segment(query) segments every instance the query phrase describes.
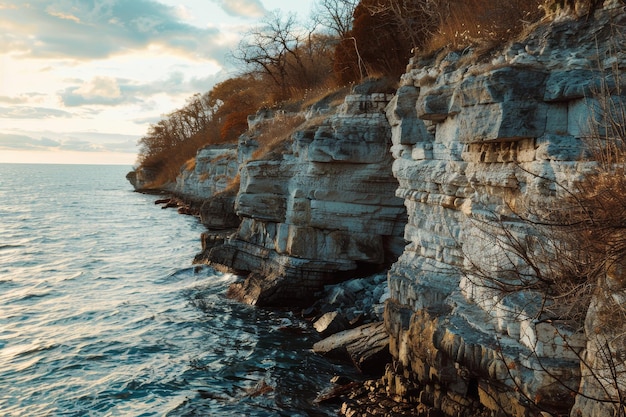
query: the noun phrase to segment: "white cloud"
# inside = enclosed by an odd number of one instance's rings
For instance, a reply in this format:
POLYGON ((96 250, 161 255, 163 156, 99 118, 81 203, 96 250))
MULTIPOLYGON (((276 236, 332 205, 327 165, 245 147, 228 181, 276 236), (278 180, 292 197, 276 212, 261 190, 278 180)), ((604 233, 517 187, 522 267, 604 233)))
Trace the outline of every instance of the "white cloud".
POLYGON ((46 150, 55 149, 61 146, 59 142, 46 138, 37 139, 26 135, 1 133, 0 131, 0 149, 9 150, 46 150))
POLYGON ((86 99, 100 98, 109 99, 118 99, 121 95, 120 87, 115 79, 111 77, 98 76, 89 81, 84 83, 78 88, 74 90, 74 93, 86 99))
POLYGON ((37 107, 23 106, 12 106, 10 107, 0 107, 0 118, 21 119, 38 119, 61 118, 70 118, 73 114, 59 109, 37 107))
POLYGON ((183 105, 192 94, 208 92, 215 83, 234 73, 231 51, 244 33, 271 9, 300 10, 309 0, 142 0, 0 0, 0 161, 10 153, 68 154, 80 151, 81 155, 103 155, 107 153, 136 154, 136 141, 145 133, 148 126, 183 105))
POLYGON ((74 15, 56 11, 51 8, 46 9, 47 13, 54 17, 58 18, 72 21, 76 23, 80 23, 80 19, 74 15))
POLYGON ((91 152, 109 152, 136 153, 136 138, 126 135, 102 134, 98 134, 91 132, 76 132, 72 134, 61 134, 49 132, 41 134, 30 132, 21 132, 0 132, 0 149, 4 151, 36 150, 43 151, 68 151, 91 152))
POLYGON ((214 0, 228 15, 249 18, 259 18, 265 15, 267 11, 259 0, 214 0))
POLYGON ((20 0, 4 1, 4 8, 0 16, 0 53, 19 53, 25 56, 43 58, 69 58, 81 60, 100 59, 137 50, 146 49, 153 44, 177 51, 178 53, 199 59, 220 59, 227 53, 218 41, 222 34, 215 28, 202 28, 191 25, 182 20, 181 9, 165 5, 153 0, 113 0, 94 2, 87 2, 76 0, 33 0, 27 3, 20 0))
POLYGON ((65 107, 91 106, 95 105, 108 106, 114 106, 144 102, 148 99, 165 94, 169 96, 190 96, 195 93, 203 93, 210 90, 211 86, 224 77, 224 73, 208 74, 203 77, 192 76, 181 70, 174 70, 163 77, 143 83, 129 79, 100 76, 95 77, 88 81, 80 80, 69 80, 73 84, 58 92, 61 101, 65 107))

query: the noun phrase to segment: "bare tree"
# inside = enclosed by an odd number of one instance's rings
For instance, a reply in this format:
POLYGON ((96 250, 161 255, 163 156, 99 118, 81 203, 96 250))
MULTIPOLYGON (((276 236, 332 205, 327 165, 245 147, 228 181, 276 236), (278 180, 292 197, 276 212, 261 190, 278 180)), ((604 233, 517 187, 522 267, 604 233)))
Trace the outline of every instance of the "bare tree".
POLYGON ((353 15, 355 9, 360 2, 357 0, 319 0, 315 5, 312 17, 313 22, 330 30, 331 34, 339 39, 343 39, 349 36, 348 33, 352 29, 353 15))
POLYGON ((431 38, 437 29, 440 23, 448 14, 450 6, 450 0, 382 0, 376 2, 366 3, 366 8, 372 15, 385 14, 391 16, 397 26, 399 31, 409 38, 411 43, 414 48, 422 45, 424 41, 431 38))
POLYGON ((262 25, 252 30, 240 44, 235 54, 235 58, 243 62, 252 72, 268 76, 280 90, 282 98, 287 98, 287 77, 290 67, 294 66, 301 70, 306 70, 301 52, 305 43, 306 35, 302 34, 302 30, 293 14, 289 14, 285 18, 278 12, 272 12, 262 25))

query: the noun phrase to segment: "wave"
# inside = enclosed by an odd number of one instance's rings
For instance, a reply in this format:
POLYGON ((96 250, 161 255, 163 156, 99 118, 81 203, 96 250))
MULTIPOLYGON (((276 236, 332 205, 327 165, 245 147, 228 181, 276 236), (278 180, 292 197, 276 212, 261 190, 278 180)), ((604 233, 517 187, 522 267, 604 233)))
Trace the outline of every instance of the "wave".
POLYGON ((205 229, 196 219, 160 209, 151 198, 132 192, 125 178, 126 168, 11 166, 12 175, 7 175, 0 163, 0 191, 9 194, 15 209, 4 212, 0 229, 0 379, 4 395, 0 395, 0 415, 173 415, 268 416, 267 406, 278 410, 275 415, 309 407, 307 398, 316 393, 317 386, 327 383, 336 369, 310 353, 305 330, 296 337, 276 329, 297 326, 297 319, 281 320, 287 314, 257 310, 225 298, 225 290, 237 276, 218 272, 209 266, 191 264, 194 255, 200 250, 198 237, 205 229), (251 396, 245 391, 264 381, 273 387, 275 394, 251 396), (34 182, 31 170, 41 172, 34 182))
POLYGON ((23 245, 16 245, 6 244, 4 245, 0 245, 0 250, 17 249, 26 247, 23 245))

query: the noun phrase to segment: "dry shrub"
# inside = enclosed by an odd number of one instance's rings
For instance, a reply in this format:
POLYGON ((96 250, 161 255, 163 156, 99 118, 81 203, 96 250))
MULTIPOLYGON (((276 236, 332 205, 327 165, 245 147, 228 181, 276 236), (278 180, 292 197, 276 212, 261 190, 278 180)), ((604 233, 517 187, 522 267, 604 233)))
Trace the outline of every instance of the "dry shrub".
POLYGON ((146 188, 157 189, 161 189, 174 181, 179 174, 182 168, 188 170, 193 170, 195 167, 195 156, 198 149, 211 142, 207 132, 199 132, 186 140, 142 159, 139 167, 147 168, 156 172, 154 181, 146 186, 146 188))
POLYGON ((216 126, 216 130, 219 132, 213 143, 232 143, 236 142, 238 137, 248 129, 247 120, 248 115, 253 114, 262 106, 268 105, 268 100, 271 92, 266 81, 262 78, 247 74, 240 76, 231 78, 216 85, 209 93, 212 102, 216 107, 214 119, 216 126))
POLYGON ((404 9, 396 11, 394 6, 398 3, 402 6, 413 2, 413 0, 362 0, 355 10, 354 15, 353 27, 335 48, 333 70, 339 85, 346 85, 354 82, 358 82, 369 76, 376 74, 398 78, 406 69, 413 48, 421 45, 421 41, 414 35, 416 27, 420 27, 424 14, 417 11, 403 19, 404 9), (415 24, 405 25, 408 21, 415 21, 415 24))
POLYGON ((345 98, 350 92, 350 87, 334 88, 329 87, 327 88, 323 88, 307 91, 304 96, 301 106, 302 109, 319 108, 323 108, 327 106, 330 109, 336 108, 344 102, 345 98))
POLYGON ((214 164, 219 162, 225 159, 227 159, 236 158, 231 155, 232 154, 224 153, 217 156, 211 160, 211 164, 214 164))
POLYGON ((441 17, 438 28, 425 47, 426 52, 433 52, 444 48, 461 49, 469 47, 481 48, 486 50, 517 38, 527 26, 538 21, 545 16, 552 18, 557 14, 562 12, 571 13, 579 17, 590 14, 602 5, 603 0, 503 0, 499 1, 487 0, 433 0, 432 4, 437 4, 436 14, 441 17))
MULTIPOLYGON (((616 265, 621 265, 626 257, 626 154, 626 96, 624 91, 623 62, 622 58, 603 61, 614 64, 612 68, 598 67, 588 99, 589 124, 581 140, 586 150, 582 162, 591 170, 573 186, 568 186, 525 170, 520 166, 525 175, 532 176, 554 189, 556 198, 537 200, 537 196, 525 202, 519 191, 509 198, 515 203, 510 205, 511 214, 504 218, 493 213, 489 221, 477 222, 477 228, 493 242, 494 257, 478 253, 478 258, 468 270, 468 275, 477 277, 483 285, 505 294, 531 290, 543 296, 542 318, 563 321, 578 329, 582 328, 592 297, 626 289, 626 276, 612 277, 610 284, 606 274, 616 265)), ((598 52, 602 56, 623 57, 624 29, 616 27, 612 36, 615 46, 598 52)), ((626 311, 622 305, 615 314, 624 315, 626 311)))
MULTIPOLYGON (((614 163, 604 167, 600 160, 607 151, 603 148, 597 151, 601 154, 593 159, 599 162, 597 170, 583 178, 574 188, 568 189, 556 183, 563 196, 539 206, 536 200, 523 201, 519 194, 515 195, 516 204, 511 217, 500 221, 494 213, 488 222, 476 222, 476 226, 491 242, 493 250, 487 262, 477 261, 467 270, 470 275, 479 278, 480 285, 493 289, 502 294, 509 294, 528 290, 541 294, 543 301, 540 318, 566 323, 574 329, 582 328, 591 299, 597 292, 598 285, 603 283, 606 272, 615 262, 626 258, 626 196, 623 192, 626 187, 626 148, 621 144, 619 152, 613 151, 611 156, 614 163)), ((610 140, 624 141, 624 136, 610 140)))
POLYGON ((184 165, 184 170, 187 171, 192 171, 194 170, 196 165, 196 161, 195 157, 187 160, 184 165))
POLYGON ((324 84, 332 77, 332 61, 335 40, 332 36, 319 32, 304 29, 297 21, 294 15, 283 16, 280 12, 276 11, 267 15, 260 26, 253 28, 244 38, 234 53, 234 57, 245 65, 248 72, 263 80, 269 88, 267 96, 271 105, 288 101, 301 97, 301 92, 324 84))
POLYGON ((159 172, 152 182, 148 182, 150 183, 145 184, 143 188, 147 190, 164 190, 167 186, 171 184, 171 180, 168 177, 168 175, 162 172, 159 172))
POLYGON ((256 160, 261 159, 274 159, 281 155, 285 151, 284 147, 288 142, 297 127, 301 125, 305 119, 301 114, 285 114, 276 116, 270 121, 263 125, 262 129, 258 135, 253 138, 259 143, 259 148, 253 153, 252 158, 256 160))
POLYGON ((427 51, 434 51, 445 47, 458 50, 466 47, 479 45, 488 48, 492 46, 502 44, 512 39, 520 33, 525 23, 534 22, 542 16, 539 6, 542 2, 541 0, 505 0, 501 1, 485 0, 446 0, 440 2, 442 19, 437 30, 426 47, 427 51))
POLYGON ((542 12, 539 6, 543 0, 362 0, 354 13, 353 27, 339 43, 335 51, 334 71, 341 85, 360 80, 377 72, 387 76, 397 77, 404 72, 409 59, 413 53, 428 55, 443 48, 458 50, 469 47, 480 47, 488 50, 512 39, 518 35, 526 24, 542 18, 542 12))
POLYGON ((301 100, 308 92, 328 88, 335 87, 332 71, 332 63, 334 52, 334 40, 328 36, 313 34, 308 41, 303 44, 298 57, 292 56, 287 57, 288 61, 297 61, 288 66, 289 70, 286 75, 285 80, 289 100, 301 100))
POLYGON ((241 178, 239 173, 234 178, 229 181, 227 186, 226 187, 222 192, 224 194, 235 194, 239 191, 241 178))
POLYGON ((539 7, 545 12, 545 15, 551 18, 560 13, 571 13, 579 17, 590 14, 601 6, 605 0, 544 0, 543 4, 539 7))
MULTIPOLYGON (((590 252, 594 254, 597 267, 603 274, 614 262, 626 258, 626 176, 626 97, 623 90, 624 81, 619 61, 615 60, 612 68, 598 68, 599 77, 591 91, 591 96, 588 101, 589 114, 588 136, 583 138, 593 161, 597 162, 597 170, 586 177, 575 194, 570 197, 571 204, 582 208, 573 213, 578 214, 572 221, 584 226, 574 230, 574 240, 588 242, 590 252)), ((621 27, 613 37, 616 47, 608 52, 611 56, 620 56, 626 36, 621 27)))

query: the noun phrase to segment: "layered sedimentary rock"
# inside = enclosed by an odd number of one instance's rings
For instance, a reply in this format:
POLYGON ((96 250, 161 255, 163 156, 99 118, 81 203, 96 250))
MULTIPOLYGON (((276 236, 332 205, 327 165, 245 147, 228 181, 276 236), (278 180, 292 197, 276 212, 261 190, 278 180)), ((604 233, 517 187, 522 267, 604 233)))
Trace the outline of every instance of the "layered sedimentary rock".
MULTIPOLYGON (((253 137, 243 136, 239 145, 241 185, 236 202, 236 211, 242 222, 237 232, 224 241, 205 249, 204 259, 249 275, 246 281, 231 288, 231 294, 249 303, 259 305, 293 305, 312 302, 315 292, 325 285, 362 272, 372 272, 393 260, 401 252, 404 242, 401 238, 407 215, 401 198, 395 197, 396 181, 391 174, 390 129, 383 111, 391 96, 384 94, 350 95, 335 115, 311 119, 287 141, 287 152, 247 160, 257 146, 253 137)), ((279 117, 273 123, 281 123, 279 117)))
POLYGON ((181 171, 176 180, 175 191, 181 195, 199 199, 207 199, 225 190, 229 184, 238 175, 237 146, 230 144, 223 145, 210 145, 203 148, 199 149, 190 170, 185 166, 181 167, 181 171))
POLYGON ((157 172, 153 170, 146 168, 141 168, 136 170, 130 171, 126 176, 127 180, 132 184, 135 190, 140 191, 145 190, 148 185, 155 180, 157 172))
MULTIPOLYGON (((611 303, 595 300, 587 316, 586 333, 552 321, 543 321, 543 295, 532 290, 506 292, 488 278, 505 279, 497 274, 522 263, 517 254, 507 253, 501 236, 522 240, 534 237, 532 224, 521 220, 519 212, 530 206, 535 214, 562 197, 563 190, 570 190, 594 165, 585 159, 583 139, 589 132, 588 120, 595 105, 593 94, 599 85, 611 85, 610 94, 617 94, 626 83, 621 72, 626 67, 623 52, 615 52, 616 39, 623 49, 624 9, 612 8, 580 20, 565 18, 537 27, 525 41, 516 43, 489 62, 477 63, 454 52, 432 63, 412 63, 387 111, 393 134, 393 172, 399 183, 396 195, 405 201, 409 217, 404 236, 409 243, 389 274, 391 298, 387 305, 385 321, 390 335, 390 348, 395 360, 385 377, 389 394, 433 406, 448 415, 463 415, 473 408, 486 407, 495 415, 524 416, 542 411, 557 414, 568 413, 576 400, 575 414, 601 416, 616 405, 595 400, 607 398, 598 383, 599 368, 584 371, 600 361, 606 371, 608 360, 623 368, 623 359, 616 353, 604 358, 593 345, 600 330, 596 316, 611 303), (592 355, 583 370, 585 383, 580 384, 580 357, 592 355)), ((623 329, 623 322, 606 334, 609 340, 623 329)))
POLYGON ((178 196, 194 206, 195 211, 199 213, 202 223, 210 229, 227 229, 237 227, 240 222, 234 211, 234 204, 236 189, 228 190, 229 186, 237 178, 239 165, 237 158, 238 154, 236 145, 228 144, 222 145, 209 145, 199 150, 192 164, 183 166, 180 173, 177 177, 173 192, 178 196))
MULTIPOLYGON (((624 390, 625 322, 620 314, 626 299, 624 262, 614 262, 602 278, 587 310, 584 326, 574 327, 547 317, 543 294, 530 287, 513 291, 505 286, 510 270, 525 274, 523 258, 511 248, 511 243, 542 239, 531 221, 544 214, 596 166, 589 160, 584 139, 590 133, 589 121, 600 106, 596 95, 601 89, 617 103, 626 101, 624 37, 626 14, 619 1, 606 1, 607 8, 578 21, 566 16, 539 26, 524 40, 515 43, 485 62, 456 52, 425 62, 412 62, 396 94, 356 94, 348 96, 336 115, 313 117, 283 145, 283 150, 260 157, 254 131, 281 122, 283 115, 264 112, 250 119, 251 133, 241 137, 236 153, 232 148, 202 150, 193 171, 184 172, 178 183, 180 193, 209 199, 208 220, 235 207, 234 218, 243 220, 235 233, 227 236, 206 235, 200 261, 223 265, 248 276, 230 292, 250 304, 283 306, 314 301, 315 292, 324 285, 361 273, 369 273, 395 260, 388 277, 390 298, 384 316, 393 361, 383 380, 389 395, 455 416, 486 408, 486 415, 528 416, 542 413, 598 417, 613 414, 624 390), (241 181, 239 193, 225 199, 214 199, 238 166, 241 181)), ((543 244, 547 252, 530 255, 550 263, 549 241, 543 244)), ((140 174, 130 180, 142 184, 140 174)))

